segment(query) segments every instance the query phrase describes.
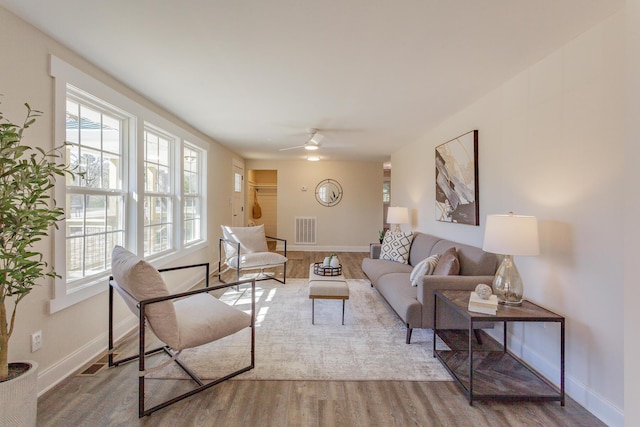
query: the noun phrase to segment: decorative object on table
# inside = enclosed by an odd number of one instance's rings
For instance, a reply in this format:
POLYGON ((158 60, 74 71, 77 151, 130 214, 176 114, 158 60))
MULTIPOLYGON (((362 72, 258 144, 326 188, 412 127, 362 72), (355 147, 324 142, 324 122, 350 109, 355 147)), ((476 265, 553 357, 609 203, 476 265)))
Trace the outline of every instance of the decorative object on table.
POLYGON ((387 223, 391 224, 395 224, 394 232, 402 232, 400 225, 409 223, 409 217, 408 208, 404 207, 390 206, 387 211, 387 223))
POLYGON ((255 219, 259 219, 263 216, 262 215, 261 207, 258 201, 257 195, 258 191, 257 189, 254 189, 254 202, 252 210, 252 217, 255 219))
MULTIPOLYGON (((64 218, 64 207, 57 206, 51 195, 57 177, 74 176, 73 168, 61 163, 61 146, 45 153, 40 145, 47 146, 51 141, 43 141, 39 145, 32 147, 22 143, 24 132, 43 114, 25 104, 27 111, 25 121, 21 125, 13 123, 0 114, 0 203, 2 207, 0 213, 0 263, 0 322, 3 326, 0 330, 0 409, 0 425, 35 425, 37 408, 37 364, 31 361, 8 363, 8 344, 14 329, 17 308, 20 302, 31 292, 33 287, 44 283, 47 278, 52 279, 58 276, 48 265, 46 257, 40 252, 43 236, 48 236, 51 228, 64 218)), ((35 318, 27 312, 24 318, 35 318)))
POLYGON ((322 263, 318 262, 313 264, 313 270, 314 274, 321 276, 338 276, 342 274, 342 267, 340 263, 335 267, 327 266, 322 263))
POLYGON ((316 187, 315 194, 316 200, 322 205, 327 207, 331 207, 337 205, 341 200, 343 196, 343 191, 341 186, 336 180, 330 179, 325 179, 319 183, 316 187))
POLYGON ((491 297, 492 293, 492 288, 488 285, 483 283, 476 285, 475 291, 478 296, 483 300, 487 300, 491 297))
POLYGON ((492 295, 487 299, 480 297, 475 291, 471 291, 468 306, 469 311, 492 315, 496 315, 497 311, 498 303, 498 299, 496 295, 492 295))
POLYGON ((333 253, 332 255, 331 253, 330 263, 330 267, 335 268, 336 268, 340 265, 339 260, 337 254, 333 253))
POLYGON ((399 262, 404 264, 408 263, 409 254, 413 237, 413 233, 397 232, 386 232, 382 245, 380 255, 380 259, 384 259, 399 262))
POLYGON ((379 231, 379 243, 382 244, 383 240, 387 230, 384 229, 379 231))
POLYGON ((506 215, 488 215, 486 221, 483 250, 505 256, 497 271, 493 281, 493 290, 501 304, 521 305, 523 294, 523 284, 522 279, 513 259, 513 255, 526 256, 539 255, 539 243, 537 219, 533 216, 514 215, 512 211, 506 215))
POLYGON ((436 174, 436 193, 435 212, 436 220, 444 222, 452 222, 471 225, 479 225, 478 153, 478 130, 474 130, 437 146, 435 150, 436 174))

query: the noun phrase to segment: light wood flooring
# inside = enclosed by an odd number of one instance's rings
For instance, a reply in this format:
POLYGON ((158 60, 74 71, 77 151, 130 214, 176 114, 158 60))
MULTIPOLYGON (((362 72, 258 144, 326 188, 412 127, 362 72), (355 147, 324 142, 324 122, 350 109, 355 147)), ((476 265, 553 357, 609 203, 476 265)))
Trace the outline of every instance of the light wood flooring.
MULTIPOLYGON (((542 403, 526 402, 475 402, 471 407, 454 382, 363 381, 262 381, 230 380, 142 419, 137 419, 137 364, 133 363, 113 369, 103 369, 94 376, 71 376, 39 398, 37 426, 305 426, 567 426, 603 426, 605 425, 569 397, 564 408, 555 402, 542 403)), ((307 278, 309 264, 325 257, 325 253, 303 252, 289 252, 287 278, 307 278)), ((368 255, 364 253, 339 253, 345 276, 349 278, 365 278, 360 268, 361 259, 368 255)), ((188 381, 161 380, 151 382, 150 393, 164 394, 181 392, 190 386, 188 381)), ((137 340, 129 338, 119 344, 116 350, 127 354, 135 348, 137 340)))

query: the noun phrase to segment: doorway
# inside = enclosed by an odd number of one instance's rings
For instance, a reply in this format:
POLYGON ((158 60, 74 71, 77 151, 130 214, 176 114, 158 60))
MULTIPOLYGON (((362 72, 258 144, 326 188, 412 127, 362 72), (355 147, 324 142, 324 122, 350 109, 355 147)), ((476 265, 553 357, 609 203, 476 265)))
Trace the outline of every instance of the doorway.
POLYGON ((242 164, 236 163, 234 160, 233 165, 234 189, 233 194, 233 198, 231 202, 232 208, 232 227, 245 226, 244 209, 244 168, 242 164))
MULTIPOLYGON (((265 234, 269 236, 278 236, 277 223, 277 170, 255 170, 251 169, 247 171, 248 206, 251 208, 247 211, 248 225, 264 225, 265 229, 265 234), (259 209, 254 208, 259 205, 259 209)), ((269 244, 275 246, 276 241, 269 241, 269 244)))

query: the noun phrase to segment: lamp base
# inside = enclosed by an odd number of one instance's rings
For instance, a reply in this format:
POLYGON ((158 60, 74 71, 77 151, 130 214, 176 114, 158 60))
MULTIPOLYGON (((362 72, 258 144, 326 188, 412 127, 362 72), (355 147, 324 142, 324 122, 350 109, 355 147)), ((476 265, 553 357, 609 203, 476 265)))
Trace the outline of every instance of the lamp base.
POLYGON ((511 255, 505 255, 504 258, 497 271, 493 281, 493 292, 497 295, 499 304, 515 306, 519 306, 522 305, 523 290, 523 284, 522 279, 511 255))
POLYGON ((498 304, 510 306, 521 306, 522 304, 522 300, 518 301, 510 301, 504 300, 500 300, 499 299, 498 304))

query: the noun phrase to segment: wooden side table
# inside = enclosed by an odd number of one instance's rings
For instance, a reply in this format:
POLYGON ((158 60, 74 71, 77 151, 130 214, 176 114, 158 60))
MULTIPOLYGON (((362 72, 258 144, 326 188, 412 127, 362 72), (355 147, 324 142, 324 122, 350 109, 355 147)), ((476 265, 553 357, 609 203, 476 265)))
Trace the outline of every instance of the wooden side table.
POLYGON ((509 400, 558 401, 564 406, 565 400, 565 318, 528 301, 523 301, 522 306, 509 306, 499 305, 496 316, 467 311, 470 291, 439 290, 434 293, 434 328, 433 355, 439 359, 456 381, 468 398, 470 406, 476 400, 498 399, 509 400), (512 322, 555 322, 560 324, 560 389, 508 350, 507 345, 507 337, 508 325, 512 322), (448 309, 454 310, 468 321, 468 349, 436 350, 436 338, 439 332, 437 325, 437 312, 439 303, 448 309), (490 351, 474 348, 474 326, 475 322, 503 322, 503 349, 490 351))

